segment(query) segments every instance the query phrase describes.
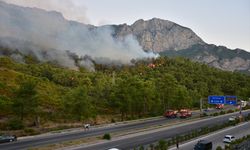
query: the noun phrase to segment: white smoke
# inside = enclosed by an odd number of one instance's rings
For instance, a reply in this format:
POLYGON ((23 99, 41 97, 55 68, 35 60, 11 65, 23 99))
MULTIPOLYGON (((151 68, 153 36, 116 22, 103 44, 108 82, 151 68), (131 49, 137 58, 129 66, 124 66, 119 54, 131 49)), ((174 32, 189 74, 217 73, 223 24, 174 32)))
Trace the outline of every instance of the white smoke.
POLYGON ((82 58, 81 59, 79 62, 79 64, 82 68, 83 67, 92 72, 95 72, 95 68, 94 63, 91 57, 89 56, 85 56, 82 58))
POLYGON ((13 4, 26 7, 31 7, 40 8, 49 11, 54 11, 61 12, 66 19, 77 21, 85 23, 89 23, 89 19, 86 16, 86 7, 81 3, 79 3, 79 0, 0 0, 2 1, 13 4))
MULTIPOLYGON (((110 26, 96 27, 75 22, 65 20, 61 14, 57 12, 49 12, 39 9, 21 7, 0 2, 0 43, 6 45, 11 48, 20 49, 22 53, 27 54, 31 53, 37 57, 41 61, 55 61, 61 65, 69 68, 76 69, 75 62, 68 54, 66 51, 77 54, 79 56, 83 56, 87 55, 92 57, 96 62, 101 58, 106 63, 117 61, 123 64, 129 64, 132 59, 138 59, 148 57, 155 57, 156 55, 144 52, 141 47, 133 36, 128 36, 121 40, 114 39, 112 35, 115 30, 110 26)), ((91 66, 89 61, 84 63, 88 66, 91 66)), ((80 62, 83 66, 84 62, 80 62)))
POLYGON ((26 61, 23 60, 23 56, 19 55, 21 54, 16 54, 14 53, 13 55, 12 53, 10 57, 15 61, 19 63, 25 64, 23 63, 26 61))

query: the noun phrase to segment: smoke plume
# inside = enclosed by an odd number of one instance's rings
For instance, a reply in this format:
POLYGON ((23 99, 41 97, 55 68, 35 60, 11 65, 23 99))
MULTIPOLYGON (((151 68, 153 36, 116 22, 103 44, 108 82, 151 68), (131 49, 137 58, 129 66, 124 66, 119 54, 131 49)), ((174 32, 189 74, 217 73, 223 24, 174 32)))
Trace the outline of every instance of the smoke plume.
POLYGON ((90 23, 88 17, 87 19, 86 10, 87 10, 85 6, 81 3, 79 3, 79 0, 0 0, 2 1, 13 4, 20 5, 18 6, 31 7, 40 8, 49 11, 54 11, 61 12, 66 19, 77 21, 85 23, 90 23))
MULTIPOLYGON (((76 54, 81 57, 88 55, 96 61, 98 61, 100 57, 103 63, 113 62, 116 61, 125 64, 129 64, 132 59, 138 59, 148 57, 155 57, 155 54, 151 53, 151 54, 144 52, 134 37, 130 35, 121 40, 114 39, 112 35, 115 30, 110 26, 97 27, 73 21, 69 21, 64 18, 61 13, 53 11, 45 11, 41 9, 22 7, 5 3, 0 1, 0 44, 12 48, 21 50, 21 53, 26 54, 33 54, 41 61, 55 61, 61 65, 69 68, 76 69, 75 62, 68 54, 68 52, 76 54)), ((86 63, 83 58, 79 65, 91 67, 92 66, 91 61, 87 59, 86 63)), ((54 5, 55 4, 59 3, 59 0, 53 0, 54 5)))

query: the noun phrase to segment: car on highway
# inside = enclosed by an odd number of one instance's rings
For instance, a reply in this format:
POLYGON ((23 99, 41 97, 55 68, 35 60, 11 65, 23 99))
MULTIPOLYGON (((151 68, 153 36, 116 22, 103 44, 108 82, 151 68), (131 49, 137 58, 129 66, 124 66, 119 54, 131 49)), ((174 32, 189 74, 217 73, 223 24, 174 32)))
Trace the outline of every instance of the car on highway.
POLYGON ((90 128, 90 124, 84 124, 84 126, 83 126, 85 130, 91 129, 90 128))
POLYGON ((211 141, 203 140, 199 140, 197 144, 195 145, 194 150, 212 150, 212 142, 211 141))
POLYGON ((230 143, 235 140, 235 137, 232 135, 225 135, 224 139, 223 140, 224 143, 230 143))
POLYGON ((204 111, 207 112, 213 110, 210 108, 205 108, 204 111))
POLYGON ((0 138, 0 143, 12 142, 17 141, 17 137, 14 135, 1 135, 0 138))
POLYGON ((107 149, 110 150, 121 150, 117 148, 109 148, 111 149, 107 149))
POLYGON ((231 116, 230 118, 229 116, 229 121, 235 121, 237 117, 235 116, 231 116))

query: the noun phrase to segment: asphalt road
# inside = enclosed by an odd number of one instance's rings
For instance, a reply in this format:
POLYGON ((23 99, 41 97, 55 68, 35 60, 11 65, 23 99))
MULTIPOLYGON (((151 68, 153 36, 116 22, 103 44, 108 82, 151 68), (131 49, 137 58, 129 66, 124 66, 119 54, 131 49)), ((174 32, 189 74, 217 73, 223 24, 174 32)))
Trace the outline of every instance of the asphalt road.
MULTIPOLYGON (((135 130, 153 126, 164 125, 165 125, 178 119, 166 119, 165 117, 161 117, 161 118, 133 123, 117 125, 108 127, 104 127, 91 129, 87 131, 84 131, 84 129, 75 132, 61 133, 44 136, 36 136, 32 138, 18 140, 17 142, 10 143, 0 144, 0 150, 4 149, 5 150, 16 150, 27 149, 32 147, 36 147, 57 143, 61 143, 59 142, 74 140, 87 137, 102 135, 106 133, 111 133, 115 132, 135 130)), ((197 116, 198 114, 199 113, 194 114, 197 116)))
MULTIPOLYGON (((180 124, 166 129, 164 130, 137 136, 121 139, 113 139, 113 140, 98 144, 96 144, 88 146, 84 145, 81 147, 72 148, 72 149, 77 150, 106 150, 113 147, 121 149, 126 149, 124 150, 131 149, 141 146, 142 145, 148 145, 152 143, 154 143, 162 139, 167 139, 173 137, 177 135, 184 134, 196 129, 208 126, 212 126, 216 124, 220 124, 228 121, 228 118, 233 114, 226 114, 228 115, 219 116, 205 119, 192 122, 184 124, 180 124)), ((250 110, 243 112, 243 115, 247 115, 250 111, 250 110)))
MULTIPOLYGON (((0 149, 9 150, 14 150, 19 149, 17 150, 26 149, 33 147, 45 146, 46 145, 58 143, 60 142, 73 140, 87 137, 94 136, 102 135, 106 133, 109 133, 132 130, 136 131, 136 130, 152 126, 165 125, 177 119, 167 119, 163 117, 162 118, 150 120, 129 124, 123 124, 114 126, 98 128, 89 130, 89 131, 80 130, 80 131, 64 133, 54 134, 46 136, 36 136, 32 138, 19 140, 16 142, 10 143, 0 144, 0 149)), ((197 113, 193 115, 195 116, 200 115, 197 113)))
MULTIPOLYGON (((179 150, 193 150, 194 147, 197 142, 202 139, 205 140, 211 141, 213 144, 213 150, 214 150, 218 147, 216 146, 221 146, 223 149, 225 145, 226 144, 222 141, 225 135, 231 135, 235 136, 236 139, 241 138, 244 136, 249 135, 250 135, 250 122, 246 122, 246 123, 241 124, 233 127, 227 128, 223 130, 210 134, 206 136, 204 136, 192 141, 179 145, 179 150)), ((174 148, 169 149, 171 150, 176 150, 175 146, 174 148)))

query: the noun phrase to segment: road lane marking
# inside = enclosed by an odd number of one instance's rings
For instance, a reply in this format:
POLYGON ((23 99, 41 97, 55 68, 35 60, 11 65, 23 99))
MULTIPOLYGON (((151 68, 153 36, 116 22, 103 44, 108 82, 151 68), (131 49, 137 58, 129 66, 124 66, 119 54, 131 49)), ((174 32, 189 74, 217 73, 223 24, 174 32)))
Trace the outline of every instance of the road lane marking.
MULTIPOLYGON (((217 133, 216 131, 213 133, 203 136, 198 137, 194 139, 191 141, 184 143, 180 145, 179 144, 179 148, 180 148, 187 145, 198 142, 200 139, 206 139, 206 138, 220 134, 223 132, 225 132, 231 130, 235 128, 238 128, 247 124, 250 124, 249 122, 245 122, 245 123, 240 124, 236 126, 231 127, 221 130, 220 129, 217 133)), ((173 147, 168 150, 177 150, 175 149, 177 148, 173 147)))

